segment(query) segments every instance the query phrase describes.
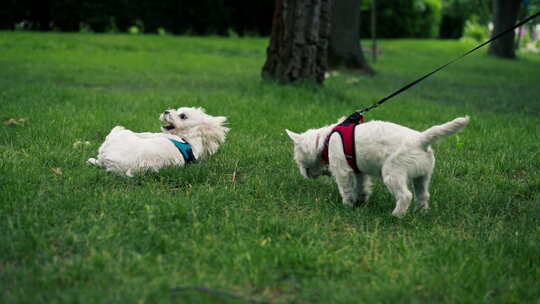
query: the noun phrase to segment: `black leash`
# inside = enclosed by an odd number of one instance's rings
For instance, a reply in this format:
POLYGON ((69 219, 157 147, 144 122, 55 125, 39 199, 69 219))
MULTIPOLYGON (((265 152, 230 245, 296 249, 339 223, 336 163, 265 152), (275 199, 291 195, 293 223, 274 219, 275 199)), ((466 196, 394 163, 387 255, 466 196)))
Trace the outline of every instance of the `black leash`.
POLYGON ((490 39, 467 52, 453 60, 443 65, 431 72, 412 82, 397 90, 391 94, 378 101, 372 105, 361 110, 357 111, 350 115, 348 119, 352 121, 359 121, 363 114, 379 106, 390 99, 403 92, 439 71, 443 69, 449 65, 459 60, 486 45, 506 34, 511 31, 519 27, 537 17, 540 16, 540 11, 524 19, 512 27, 494 36, 490 39))

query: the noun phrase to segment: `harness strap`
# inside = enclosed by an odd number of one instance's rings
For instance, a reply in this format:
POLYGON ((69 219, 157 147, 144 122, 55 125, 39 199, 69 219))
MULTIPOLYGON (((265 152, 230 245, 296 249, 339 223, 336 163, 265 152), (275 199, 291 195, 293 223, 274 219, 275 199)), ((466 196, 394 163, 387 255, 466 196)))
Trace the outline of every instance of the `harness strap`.
POLYGON ((197 161, 193 153, 192 148, 190 144, 186 142, 181 142, 173 139, 169 139, 177 148, 183 157, 186 164, 194 163, 197 161))
POLYGON ((356 160, 355 141, 355 127, 360 123, 364 122, 363 116, 357 113, 357 115, 353 115, 349 116, 346 120, 339 124, 334 127, 326 139, 324 145, 321 162, 325 164, 329 164, 329 141, 331 137, 334 133, 338 133, 340 135, 346 160, 355 173, 360 173, 356 160))

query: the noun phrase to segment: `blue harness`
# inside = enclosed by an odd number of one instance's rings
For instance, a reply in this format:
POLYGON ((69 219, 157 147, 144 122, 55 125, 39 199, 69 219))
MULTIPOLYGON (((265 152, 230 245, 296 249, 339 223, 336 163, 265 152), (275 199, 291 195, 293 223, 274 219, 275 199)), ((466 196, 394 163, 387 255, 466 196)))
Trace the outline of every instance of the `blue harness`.
POLYGON ((177 148, 182 155, 186 164, 193 163, 197 161, 193 153, 192 148, 190 144, 186 142, 181 142, 176 140, 170 139, 169 139, 177 148))

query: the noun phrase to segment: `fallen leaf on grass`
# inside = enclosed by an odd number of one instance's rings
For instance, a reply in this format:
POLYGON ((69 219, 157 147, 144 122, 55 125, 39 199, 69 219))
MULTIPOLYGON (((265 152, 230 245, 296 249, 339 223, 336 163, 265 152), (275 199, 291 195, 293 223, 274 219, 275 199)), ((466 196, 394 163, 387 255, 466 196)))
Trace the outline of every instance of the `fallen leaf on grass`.
POLYGON ((348 84, 352 84, 360 82, 360 79, 358 78, 350 78, 345 82, 348 84))
POLYGON ((325 79, 327 79, 331 77, 339 76, 340 74, 340 72, 336 71, 329 71, 331 72, 326 72, 325 75, 325 79))
POLYGON ((284 232, 286 233, 282 235, 278 238, 281 240, 288 240, 292 239, 292 237, 288 232, 284 232))
POLYGON ((271 242, 272 241, 271 237, 268 237, 260 241, 261 246, 265 246, 271 242))
POLYGON ((84 141, 78 140, 73 143, 73 148, 78 148, 88 146, 91 144, 89 141, 84 141))
POLYGON ((17 119, 13 118, 10 118, 6 120, 5 119, 4 124, 7 126, 23 125, 25 122, 29 120, 29 118, 21 118, 17 119))
POLYGON ((63 174, 60 168, 51 168, 51 169, 53 172, 54 173, 61 176, 62 174, 63 176, 63 174))

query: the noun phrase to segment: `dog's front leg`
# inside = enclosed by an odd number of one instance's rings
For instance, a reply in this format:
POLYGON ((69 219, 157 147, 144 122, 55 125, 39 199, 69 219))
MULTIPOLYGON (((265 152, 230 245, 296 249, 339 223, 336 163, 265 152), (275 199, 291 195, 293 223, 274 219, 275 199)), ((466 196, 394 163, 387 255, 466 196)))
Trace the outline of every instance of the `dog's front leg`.
POLYGON ((346 170, 342 169, 333 171, 333 174, 337 184, 344 205, 351 208, 357 206, 359 197, 358 199, 359 194, 358 187, 358 182, 355 173, 351 170, 346 170))
POLYGON ((351 208, 356 206, 359 198, 361 182, 346 160, 340 136, 336 134, 330 138, 329 145, 329 169, 336 181, 344 205, 351 208))

